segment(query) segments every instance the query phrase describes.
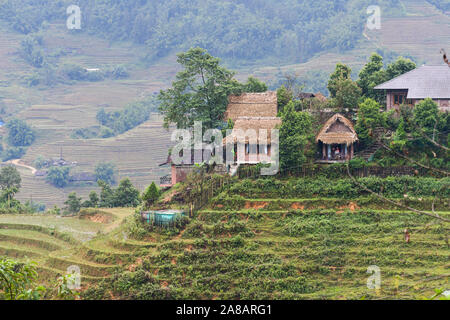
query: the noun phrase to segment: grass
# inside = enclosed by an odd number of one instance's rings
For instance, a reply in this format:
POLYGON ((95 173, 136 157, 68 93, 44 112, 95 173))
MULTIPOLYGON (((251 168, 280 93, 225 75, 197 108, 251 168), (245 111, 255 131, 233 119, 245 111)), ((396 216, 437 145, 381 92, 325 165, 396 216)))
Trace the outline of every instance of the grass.
POLYGON ((133 213, 134 209, 117 208, 101 210, 103 213, 115 217, 107 223, 97 223, 85 218, 81 219, 77 217, 61 217, 46 215, 0 215, 0 256, 5 256, 22 261, 32 260, 37 262, 39 267, 39 281, 49 285, 58 276, 64 274, 69 266, 76 265, 80 267, 84 286, 88 286, 92 283, 108 277, 114 272, 118 265, 128 261, 128 257, 134 253, 130 251, 121 251, 111 246, 107 246, 108 241, 103 243, 101 239, 107 239, 108 233, 118 227, 126 217, 133 213))

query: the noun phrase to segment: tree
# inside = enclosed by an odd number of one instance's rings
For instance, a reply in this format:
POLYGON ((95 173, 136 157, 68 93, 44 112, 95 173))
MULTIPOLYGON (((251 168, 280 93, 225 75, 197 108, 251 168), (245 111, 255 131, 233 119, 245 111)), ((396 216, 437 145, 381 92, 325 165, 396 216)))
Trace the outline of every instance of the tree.
POLYGON ((159 192, 157 187, 155 183, 153 181, 152 184, 147 187, 142 196, 142 199, 146 204, 148 206, 154 203, 159 197, 159 192))
POLYGON ((338 90, 339 84, 341 80, 351 79, 351 72, 352 72, 351 68, 339 62, 336 66, 335 70, 330 76, 327 87, 329 91, 332 98, 335 98, 338 90))
POLYGON ((99 201, 100 200, 96 192, 95 191, 91 191, 89 195, 89 199, 83 202, 82 205, 83 208, 94 208, 98 207, 99 201))
POLYGON ((139 196, 140 198, 140 192, 132 184, 129 178, 124 178, 126 179, 121 180, 118 187, 114 192, 114 206, 119 207, 134 207, 139 205, 140 201, 139 196))
POLYGON ((361 143, 363 147, 367 146, 374 141, 373 130, 377 127, 386 127, 386 114, 381 112, 380 113, 381 106, 374 99, 367 98, 359 106, 357 121, 355 126, 355 130, 361 143))
POLYGON ((402 58, 404 57, 399 57, 395 62, 389 65, 388 66, 386 70, 387 78, 387 80, 389 80, 415 69, 416 68, 416 64, 412 61, 410 59, 402 58))
POLYGON ((346 109, 353 111, 357 108, 359 101, 361 97, 361 90, 355 82, 350 79, 340 79, 336 81, 336 92, 334 100, 333 98, 333 103, 335 107, 342 111, 346 109))
POLYGON ((101 162, 96 165, 95 169, 95 173, 97 181, 101 180, 112 185, 115 183, 115 169, 116 167, 114 163, 110 162, 101 162))
POLYGON ((22 120, 18 119, 11 119, 6 125, 8 132, 8 143, 13 146, 29 146, 34 142, 35 138, 35 134, 33 130, 22 120))
MULTIPOLYGON (((6 201, 8 206, 11 207, 11 201, 14 197, 14 196, 19 190, 21 186, 21 177, 19 171, 15 167, 11 166, 5 166, 0 171, 0 187, 2 191, 1 197, 2 201, 6 201)), ((14 202, 13 205, 14 207, 14 202)))
POLYGON ((73 192, 68 195, 68 199, 63 203, 67 206, 68 211, 71 213, 77 213, 80 211, 81 207, 81 198, 77 197, 76 193, 74 192, 73 192))
POLYGON ((415 105, 413 109, 413 121, 419 128, 423 130, 423 134, 424 133, 430 137, 433 137, 439 122, 439 110, 438 105, 430 98, 428 98, 415 105))
POLYGON ((34 160, 33 165, 34 167, 38 169, 42 169, 45 165, 47 162, 47 160, 41 155, 40 155, 34 160))
POLYGON ((66 187, 69 182, 69 178, 70 168, 68 167, 51 167, 48 172, 48 173, 46 177, 46 181, 56 187, 61 188, 66 187))
POLYGON ((202 121, 204 129, 217 128, 221 126, 228 102, 228 96, 231 94, 237 94, 242 92, 242 86, 237 81, 233 79, 234 73, 224 68, 219 65, 219 59, 212 56, 205 50, 200 48, 192 48, 184 53, 178 54, 177 61, 184 69, 176 75, 176 81, 172 82, 172 87, 166 90, 162 90, 158 97, 161 103, 159 107, 160 112, 164 115, 164 126, 168 127, 170 123, 175 123, 178 128, 187 128, 193 126, 194 121, 202 121))
POLYGON ((114 192, 109 184, 105 182, 102 180, 98 180, 97 183, 98 185, 101 189, 99 206, 102 207, 106 207, 110 208, 115 206, 115 199, 114 192))
POLYGON ((370 58, 368 63, 363 67, 359 74, 359 78, 357 82, 362 91, 362 95, 367 98, 371 98, 375 100, 381 104, 384 104, 385 96, 384 92, 380 92, 379 90, 374 90, 374 87, 388 80, 388 76, 386 72, 383 68, 383 58, 379 54, 373 53, 370 58))
POLYGON ((106 109, 102 108, 97 112, 96 118, 98 122, 102 125, 106 125, 108 123, 109 119, 109 114, 104 110, 106 109))
POLYGON ((45 291, 45 288, 41 286, 34 287, 37 276, 36 266, 35 263, 22 263, 14 261, 10 259, 2 259, 0 262, 0 300, 39 300, 45 291))
POLYGON ((280 166, 282 170, 287 170, 298 167, 305 163, 309 152, 308 148, 308 144, 313 137, 312 132, 312 120, 311 115, 307 112, 296 112, 294 104, 292 101, 287 104, 282 114, 282 124, 280 128, 280 146, 279 150, 280 154, 280 166))
POLYGON ((4 166, 0 171, 0 188, 3 190, 9 188, 15 188, 20 189, 21 185, 21 177, 19 171, 13 166, 4 166))
POLYGON ((250 93, 255 93, 266 92, 268 88, 266 84, 258 79, 253 77, 249 77, 247 81, 244 85, 244 91, 250 93))
POLYGON ((3 161, 7 161, 13 159, 19 159, 23 157, 26 152, 26 148, 24 147, 9 147, 3 151, 2 154, 2 159, 3 161))
POLYGON ((91 207, 97 207, 99 202, 99 198, 96 192, 95 191, 91 191, 89 195, 89 200, 91 204, 91 207))
POLYGON ((278 111, 282 113, 284 108, 293 98, 292 92, 289 90, 283 85, 277 90, 277 97, 278 111))

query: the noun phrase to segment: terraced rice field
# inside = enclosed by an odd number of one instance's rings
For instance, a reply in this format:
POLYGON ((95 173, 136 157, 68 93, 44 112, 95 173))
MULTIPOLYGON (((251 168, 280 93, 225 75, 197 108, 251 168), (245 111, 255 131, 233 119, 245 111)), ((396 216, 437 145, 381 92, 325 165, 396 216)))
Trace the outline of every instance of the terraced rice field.
MULTIPOLYGON (((81 271, 83 288, 95 282, 110 276, 120 263, 113 258, 119 253, 113 246, 104 246, 103 251, 95 246, 100 240, 92 240, 102 233, 106 234, 120 225, 125 218, 133 213, 134 209, 108 209, 101 214, 110 215, 114 218, 110 223, 104 224, 74 217, 60 217, 44 215, 0 215, 0 256, 12 258, 21 261, 34 261, 38 264, 39 280, 47 284, 55 280, 58 275, 66 274, 67 268, 71 266, 78 266, 81 271)), ((132 251, 121 251, 122 261, 126 260, 132 255, 132 251)))
MULTIPOLYGON (((51 281, 74 265, 80 267, 82 274, 82 297, 87 299, 100 298, 148 299, 169 298, 206 299, 403 299, 430 297, 436 288, 448 288, 450 249, 448 243, 449 226, 433 219, 400 210, 367 209, 349 206, 332 206, 332 198, 326 209, 313 198, 307 207, 294 209, 291 204, 298 204, 300 199, 284 199, 276 210, 269 206, 261 206, 261 199, 248 199, 243 208, 229 209, 234 203, 211 204, 198 213, 180 233, 172 233, 156 230, 149 232, 144 240, 133 240, 122 222, 133 213, 134 209, 103 209, 98 213, 109 219, 60 218, 46 215, 0 215, 0 255, 22 260, 31 259, 38 262, 40 276, 43 281, 51 281), (381 271, 381 290, 367 289, 367 267, 377 265, 381 271), (407 227, 411 232, 411 242, 405 243, 403 231, 407 227)), ((450 218, 450 211, 438 211, 441 216, 450 218)), ((347 203, 358 203, 354 198, 347 203)))
MULTIPOLYGON (((176 234, 169 234, 163 230, 151 230, 143 241, 130 240, 124 242, 118 228, 115 233, 89 242, 88 246, 98 252, 114 252, 115 261, 123 262, 125 251, 132 250, 136 254, 126 267, 109 281, 104 281, 82 292, 85 299, 108 299, 112 297, 126 299, 418 299, 431 297, 436 289, 447 289, 450 272, 450 249, 448 239, 450 229, 447 224, 428 217, 397 209, 380 209, 380 204, 366 199, 364 209, 356 205, 361 199, 342 199, 341 203, 333 198, 311 199, 246 199, 244 206, 238 206, 231 197, 228 204, 223 197, 220 203, 213 201, 192 219, 184 230, 176 234), (379 266, 381 274, 381 288, 377 290, 369 289, 367 285, 369 266, 379 266), (409 229, 411 240, 407 243, 404 238, 405 227, 409 229)), ((450 210, 441 208, 438 213, 443 217, 450 218, 450 210)))
MULTIPOLYGON (((168 174, 167 170, 161 169, 157 166, 166 160, 168 147, 170 143, 170 134, 163 129, 161 119, 155 115, 148 122, 121 136, 109 139, 95 139, 87 141, 71 139, 71 134, 77 129, 98 125, 95 117, 100 108, 110 111, 120 110, 129 103, 159 91, 168 85, 168 79, 172 79, 178 68, 172 58, 167 59, 156 66, 145 67, 141 65, 142 48, 126 43, 111 44, 103 39, 83 34, 69 33, 64 22, 50 25, 43 33, 46 46, 51 51, 63 50, 67 53, 61 57, 59 63, 75 63, 88 68, 104 68, 124 64, 129 68, 130 78, 122 80, 108 80, 100 82, 80 82, 67 85, 60 84, 51 88, 30 88, 25 85, 23 77, 32 74, 35 70, 25 63, 17 53, 22 36, 13 32, 5 25, 0 26, 0 104, 5 106, 6 112, 2 117, 3 122, 14 117, 22 118, 35 128, 37 135, 37 139, 24 158, 24 163, 32 166, 37 156, 41 155, 48 158, 59 157, 61 149, 66 160, 79 162, 73 172, 91 172, 99 161, 114 161, 119 171, 119 179, 129 176, 139 189, 143 189, 153 181, 159 182, 159 177, 168 174)), ((83 196, 96 189, 96 185, 84 184, 75 185, 63 190, 52 187, 41 178, 33 177, 30 171, 20 168, 24 185, 18 199, 45 203, 48 209, 55 205, 62 206, 68 193, 75 191, 83 196)), ((0 127, 0 134, 5 135, 5 129, 0 127)))
MULTIPOLYGON (((154 117, 148 122, 119 137, 102 140, 95 139, 86 141, 70 139, 71 133, 76 129, 97 125, 95 118, 97 111, 102 107, 109 111, 121 109, 127 104, 169 86, 179 68, 174 53, 150 66, 144 65, 140 59, 145 53, 145 48, 127 43, 112 43, 94 36, 69 32, 62 21, 51 25, 43 32, 45 45, 52 51, 63 50, 66 54, 61 56, 59 63, 76 63, 88 68, 103 68, 121 64, 128 66, 130 73, 130 79, 89 83, 79 82, 69 85, 58 85, 44 90, 25 86, 24 77, 35 72, 16 54, 23 36, 13 32, 5 25, 0 25, 0 99, 7 108, 3 120, 18 116, 29 123, 37 130, 37 139, 24 158, 26 164, 31 165, 37 156, 59 157, 61 149, 66 160, 79 162, 78 172, 90 171, 98 161, 110 160, 116 162, 121 177, 129 176, 140 190, 169 172, 158 167, 159 163, 165 160, 170 143, 169 134, 161 128, 161 119, 154 117)), ((422 62, 434 64, 441 63, 440 49, 450 42, 450 18, 423 1, 409 0, 403 2, 408 16, 401 17, 382 17, 382 29, 368 32, 369 39, 362 39, 355 49, 346 53, 328 52, 318 56, 305 63, 257 66, 239 68, 237 78, 244 81, 249 75, 254 75, 271 84, 279 74, 294 71, 301 75, 310 70, 332 71, 336 63, 341 62, 348 64, 356 71, 364 64, 371 52, 381 48, 417 57, 422 62)), ((76 191, 85 197, 96 186, 86 185, 73 186, 63 190, 56 189, 21 169, 24 183, 18 199, 45 203, 49 209, 55 205, 61 206, 69 192, 76 191)), ((6 133, 0 129, 1 135, 6 133)))
MULTIPOLYGON (((77 162, 77 166, 70 172, 93 172, 96 164, 102 161, 111 161, 115 163, 118 170, 118 180, 129 177, 135 186, 142 191, 153 181, 159 184, 159 178, 169 173, 167 168, 162 168, 157 165, 166 161, 168 148, 173 145, 170 139, 170 132, 162 128, 162 122, 151 120, 122 135, 107 139, 91 139, 87 140, 66 138, 59 140, 52 137, 53 141, 43 142, 30 147, 24 159, 25 163, 32 165, 33 161, 40 155, 50 158, 58 158, 62 149, 64 159, 77 162)), ((19 168, 23 181, 21 191, 18 195, 18 199, 27 200, 31 198, 36 202, 44 202, 49 209, 55 205, 62 206, 69 193, 75 191, 84 197, 88 195, 90 191, 99 189, 95 184, 88 185, 70 186, 63 189, 59 189, 47 184, 44 178, 34 177, 30 170, 19 168)), ((42 140, 47 139, 42 136, 42 140)))

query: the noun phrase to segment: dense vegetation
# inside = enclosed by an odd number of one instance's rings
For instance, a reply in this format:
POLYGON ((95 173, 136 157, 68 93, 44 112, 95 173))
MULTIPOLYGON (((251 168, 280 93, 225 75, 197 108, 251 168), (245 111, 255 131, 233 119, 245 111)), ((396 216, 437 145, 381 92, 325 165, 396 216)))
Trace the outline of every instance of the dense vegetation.
POLYGON ((427 1, 435 6, 445 12, 449 12, 450 10, 450 0, 427 0, 427 1))
MULTIPOLYGON (((163 57, 172 52, 195 46, 200 46, 209 50, 214 55, 243 62, 264 58, 273 58, 285 61, 305 61, 316 53, 330 49, 347 50, 353 48, 360 38, 367 18, 366 7, 377 4, 382 5, 384 14, 402 9, 398 0, 361 1, 351 0, 342 0, 338 1, 324 0, 311 2, 306 0, 299 1, 287 0, 272 2, 259 2, 251 0, 227 1, 210 0, 206 1, 197 0, 187 3, 181 0, 163 1, 146 0, 122 1, 105 0, 101 1, 81 0, 75 3, 80 6, 82 13, 82 32, 94 33, 115 40, 127 40, 147 45, 147 59, 163 57)), ((9 22, 16 31, 26 34, 37 32, 45 22, 63 21, 67 18, 66 9, 74 1, 64 0, 50 2, 29 0, 19 2, 12 0, 0 1, 0 18, 9 22)), ((43 59, 36 53, 30 57, 39 65, 43 59)))
MULTIPOLYGON (((349 199, 371 195, 349 178, 342 178, 331 180, 325 177, 316 177, 314 178, 299 178, 283 181, 276 179, 270 178, 254 180, 250 179, 246 179, 238 182, 231 187, 229 193, 245 197, 256 198, 298 198, 321 197, 333 197, 345 199, 349 199)), ((358 182, 371 190, 384 195, 389 198, 402 198, 406 195, 416 197, 432 197, 437 196, 443 199, 450 197, 450 178, 437 179, 433 178, 403 176, 401 177, 390 177, 386 178, 370 177, 358 179, 358 182)))
POLYGON ((123 133, 133 128, 146 121, 150 118, 150 113, 156 111, 154 99, 149 99, 133 103, 127 106, 123 110, 112 112, 106 112, 103 108, 98 112, 96 117, 99 123, 107 129, 101 129, 100 137, 105 138, 123 133))
POLYGON ((22 203, 18 200, 13 197, 19 192, 22 185, 22 179, 18 170, 13 166, 7 165, 9 166, 3 166, 0 171, 0 214, 9 213, 32 213, 45 210, 45 205, 34 203, 31 201, 27 201, 26 203, 22 203))
POLYGON ((102 107, 97 113, 96 118, 100 125, 100 127, 96 126, 94 127, 82 128, 74 130, 72 134, 73 138, 87 139, 96 138, 109 138, 123 133, 134 128, 150 119, 151 113, 157 111, 157 104, 153 96, 145 99, 131 103, 126 106, 121 110, 108 112, 102 107))
POLYGON ((387 299, 429 297, 430 288, 441 288, 446 280, 439 280, 439 267, 446 263, 448 250, 443 238, 444 226, 430 223, 430 218, 414 216, 403 212, 379 212, 371 210, 317 210, 303 211, 287 209, 282 212, 272 212, 264 210, 220 211, 206 209, 187 225, 185 231, 177 236, 168 236, 168 230, 153 230, 146 233, 149 239, 159 239, 158 244, 142 250, 143 254, 139 263, 126 270, 114 273, 111 278, 81 293, 84 299, 107 299, 111 295, 123 299, 335 299, 354 299, 382 297, 387 299), (383 280, 382 292, 367 290, 367 267, 374 264, 382 268, 383 280), (402 231, 407 227, 414 231, 414 243, 404 243, 402 231), (433 277, 434 283, 420 280, 433 277), (401 281, 396 285, 395 279, 401 276, 401 281))

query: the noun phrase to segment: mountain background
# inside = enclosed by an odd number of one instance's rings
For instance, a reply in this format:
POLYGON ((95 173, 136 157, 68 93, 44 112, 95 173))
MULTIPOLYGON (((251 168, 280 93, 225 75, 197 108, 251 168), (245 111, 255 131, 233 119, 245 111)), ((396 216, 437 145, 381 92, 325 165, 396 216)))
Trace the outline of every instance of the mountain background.
MULTIPOLYGON (((152 113, 149 120, 126 132, 109 138, 80 139, 73 135, 78 129, 99 127, 96 115, 102 108, 108 112, 122 110, 126 105, 146 98, 169 86, 179 68, 176 63, 176 54, 193 46, 205 47, 211 54, 220 57, 226 67, 236 71, 236 79, 244 81, 250 75, 265 81, 272 90, 279 86, 286 74, 295 74, 307 91, 327 93, 326 84, 330 73, 339 61, 351 66, 355 77, 372 52, 378 52, 387 64, 400 56, 411 58, 418 64, 442 64, 440 49, 445 47, 450 53, 450 0, 371 1, 339 0, 295 1, 291 0, 267 1, 248 0, 230 1, 204 0, 185 1, 179 0, 68 0, 51 1, 35 0, 0 0, 0 119, 5 122, 16 117, 24 120, 36 130, 37 139, 22 158, 24 164, 32 165, 37 156, 60 158, 61 152, 65 160, 78 163, 71 172, 92 172, 98 161, 113 161, 118 169, 118 180, 128 176, 140 190, 169 172, 157 164, 164 162, 170 144, 170 133, 162 128, 162 121, 158 114, 152 113), (366 26, 367 15, 366 10, 369 5, 379 5, 381 9, 381 30, 368 30, 366 26), (81 7, 81 30, 68 30, 66 24, 68 6, 73 4, 81 7), (80 69, 109 70, 104 77, 76 77, 80 69)), ((23 181, 19 199, 61 206, 70 192, 74 191, 84 197, 97 186, 80 183, 61 189, 48 185, 43 178, 35 177, 29 168, 19 167, 23 181)), ((7 133, 2 126, 0 133, 5 138, 7 133)))

